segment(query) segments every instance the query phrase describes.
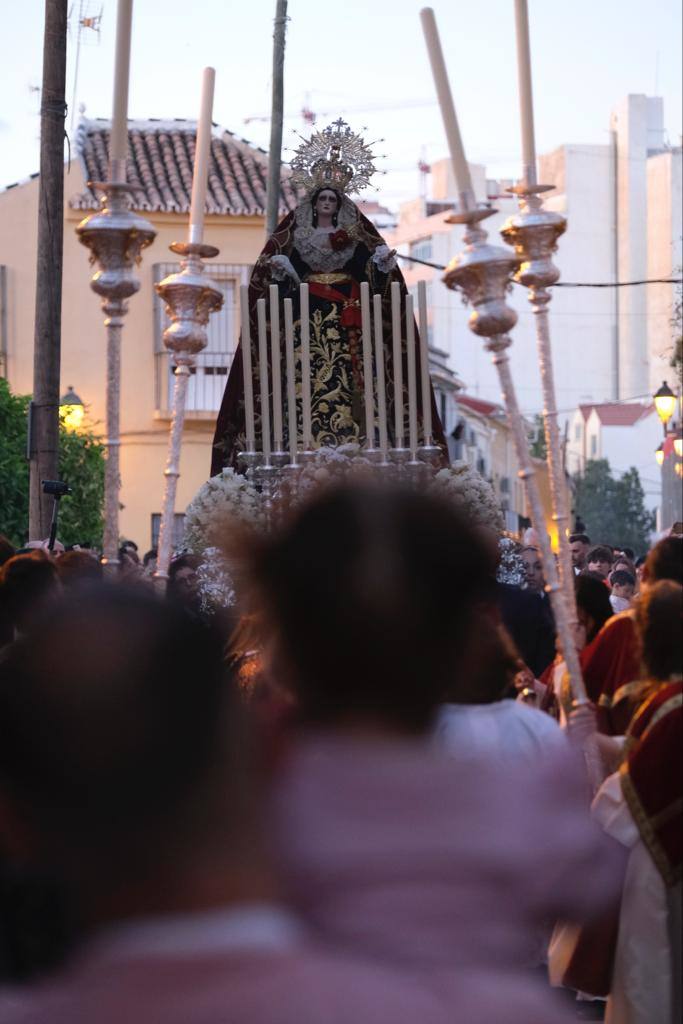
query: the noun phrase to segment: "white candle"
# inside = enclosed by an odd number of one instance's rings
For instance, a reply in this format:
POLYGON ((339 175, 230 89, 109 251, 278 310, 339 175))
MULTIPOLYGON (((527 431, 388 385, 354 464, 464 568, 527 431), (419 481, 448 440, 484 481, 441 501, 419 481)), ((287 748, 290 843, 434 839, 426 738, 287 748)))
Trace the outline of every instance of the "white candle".
POLYGON ((248 286, 244 285, 240 288, 241 343, 243 371, 246 444, 246 450, 252 453, 255 449, 255 431, 252 370, 251 345, 248 297, 248 286))
POLYGON ((420 16, 445 130, 454 173, 462 205, 468 208, 474 207, 474 196, 470 175, 453 100, 433 9, 428 7, 420 11, 420 16))
POLYGON ((111 181, 126 182, 126 162, 128 151, 128 129, 127 118, 129 83, 132 15, 133 0, 118 0, 112 121, 110 137, 109 156, 109 173, 111 181))
POLYGON ((300 332, 301 354, 302 392, 302 448, 309 452, 312 448, 311 399, 310 339, 309 324, 309 290, 307 284, 301 284, 300 289, 300 332))
POLYGON ((518 70, 519 95, 523 156, 523 182, 528 185, 537 184, 532 83, 527 0, 515 0, 515 12, 518 70))
POLYGON ((266 302, 263 298, 257 300, 257 313, 259 349, 259 376, 261 399, 261 418, 262 448, 265 465, 270 465, 271 445, 270 424, 269 387, 268 362, 268 348, 266 310, 266 302))
POLYGON ((391 283, 393 368, 394 376, 394 410, 395 432, 395 447, 402 448, 404 439, 404 418, 403 373, 401 326, 401 296, 400 285, 397 281, 391 283))
POLYGON ((431 390, 429 368, 428 333, 426 282, 421 280, 418 284, 418 307, 420 346, 422 414, 423 419, 424 445, 429 446, 432 442, 431 390))
POLYGON ((284 305, 287 387, 289 448, 292 466, 297 463, 297 425, 294 356, 293 304, 291 299, 285 298, 284 305))
POLYGON ((201 244, 203 237, 205 205, 208 179, 208 172, 212 131, 212 115, 215 79, 215 69, 207 66, 203 72, 200 111, 196 137, 194 170, 193 177, 188 241, 192 244, 201 244))
POLYGON ((372 345, 372 329, 369 285, 366 281, 360 285, 361 293, 362 336, 363 352, 364 395, 365 415, 365 427, 367 446, 372 449, 375 443, 374 407, 373 370, 372 345))
POLYGON ((279 315, 279 293, 277 285, 271 285, 269 289, 270 305, 271 359, 273 402, 273 439, 274 449, 277 453, 282 451, 283 436, 281 374, 281 353, 279 315))
POLYGON ((415 333, 413 299, 409 293, 406 297, 406 336, 408 387, 409 425, 409 445, 412 459, 415 460, 418 443, 417 418, 416 368, 415 333))
POLYGON ((384 352, 382 316, 382 296, 375 293, 373 297, 374 311, 374 326, 376 371, 379 436, 379 446, 382 453, 383 460, 386 461, 388 448, 384 360, 384 352))

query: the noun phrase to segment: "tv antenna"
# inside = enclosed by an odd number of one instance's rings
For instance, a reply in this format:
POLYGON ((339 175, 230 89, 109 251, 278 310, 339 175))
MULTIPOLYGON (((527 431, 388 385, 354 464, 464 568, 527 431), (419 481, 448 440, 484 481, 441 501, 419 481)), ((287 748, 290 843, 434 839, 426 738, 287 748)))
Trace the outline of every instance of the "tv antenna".
MULTIPOLYGON (((79 7, 76 34, 76 48, 74 74, 71 106, 70 135, 73 135, 75 117, 81 43, 93 43, 98 46, 100 40, 101 24, 103 11, 103 7, 98 0, 79 0, 79 7)), ((74 7, 73 3, 68 13, 68 20, 70 24, 74 7)))

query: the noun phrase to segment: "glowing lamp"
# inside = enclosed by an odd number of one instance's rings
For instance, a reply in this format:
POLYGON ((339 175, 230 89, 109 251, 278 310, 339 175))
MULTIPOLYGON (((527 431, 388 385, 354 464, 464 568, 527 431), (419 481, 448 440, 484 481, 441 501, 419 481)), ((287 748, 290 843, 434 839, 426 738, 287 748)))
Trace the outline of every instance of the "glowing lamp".
POLYGON ((655 454, 655 458, 658 465, 662 467, 664 460, 664 449, 661 443, 657 449, 656 448, 655 454))
POLYGON ((674 413, 676 405, 676 396, 665 381, 662 385, 655 393, 653 397, 656 410, 662 423, 666 425, 674 413))
POLYGON ((84 403, 70 385, 66 393, 60 400, 60 416, 66 428, 71 431, 77 431, 81 426, 83 422, 85 411, 84 403))
POLYGON ((679 434, 673 441, 674 449, 676 456, 680 458, 683 457, 683 435, 679 434))

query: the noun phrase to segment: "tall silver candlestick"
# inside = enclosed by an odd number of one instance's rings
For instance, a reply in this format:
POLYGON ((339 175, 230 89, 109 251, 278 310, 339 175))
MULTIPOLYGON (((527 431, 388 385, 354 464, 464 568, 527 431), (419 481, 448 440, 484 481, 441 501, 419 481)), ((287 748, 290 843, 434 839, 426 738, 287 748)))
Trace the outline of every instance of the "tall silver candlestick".
POLYGON ((461 290, 473 308, 468 323, 474 334, 487 338, 486 347, 492 354, 497 370, 515 446, 520 478, 524 481, 533 523, 538 534, 546 582, 546 589, 551 601, 560 645, 567 667, 574 697, 580 704, 587 701, 569 610, 565 600, 545 523, 542 503, 511 373, 507 351, 512 342, 507 332, 516 324, 518 314, 504 301, 511 276, 519 271, 522 258, 507 249, 486 243, 487 234, 480 225, 481 221, 496 212, 488 209, 463 212, 450 218, 451 222, 466 224, 465 251, 450 261, 443 279, 448 288, 461 290))
POLYGON ((561 214, 543 209, 539 195, 553 186, 523 184, 510 189, 520 197, 520 212, 508 219, 501 231, 502 236, 514 249, 521 262, 514 278, 527 288, 529 301, 533 308, 544 404, 543 413, 550 477, 553 518, 557 528, 560 563, 560 574, 566 602, 573 621, 577 620, 573 569, 569 539, 569 518, 565 474, 562 457, 551 347, 548 305, 551 299, 549 288, 559 279, 560 271, 552 262, 552 254, 557 250, 557 241, 566 228, 566 218, 561 214))
POLYGON ((95 182, 88 185, 102 193, 101 210, 86 217, 75 229, 81 243, 91 249, 90 263, 99 265, 90 282, 92 289, 101 296, 107 334, 106 445, 103 560, 107 565, 118 565, 120 472, 119 465, 120 431, 120 355, 123 320, 128 308, 127 300, 139 290, 140 282, 135 273, 135 266, 140 263, 142 250, 154 241, 156 231, 148 221, 128 208, 129 189, 125 182, 95 182))
POLYGON ((155 578, 166 581, 172 553, 174 516, 188 381, 198 353, 208 344, 206 327, 211 313, 220 310, 223 304, 222 290, 205 275, 203 260, 217 256, 219 250, 213 246, 200 243, 173 243, 169 249, 183 257, 180 271, 170 275, 154 286, 166 305, 166 311, 171 320, 163 335, 164 344, 173 357, 176 367, 167 463, 164 473, 165 481, 155 578))

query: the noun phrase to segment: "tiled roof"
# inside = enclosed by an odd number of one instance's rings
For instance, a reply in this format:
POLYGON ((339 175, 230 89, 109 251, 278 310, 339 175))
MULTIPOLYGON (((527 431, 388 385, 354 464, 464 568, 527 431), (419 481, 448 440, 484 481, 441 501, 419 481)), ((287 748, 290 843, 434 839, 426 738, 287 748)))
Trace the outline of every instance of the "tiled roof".
MULTIPOLYGON (((151 119, 143 121, 129 121, 129 157, 127 165, 127 179, 132 189, 133 207, 139 211, 188 213, 190 207, 197 122, 180 119, 165 121, 151 119)), ((267 153, 232 134, 214 126, 209 167, 206 213, 226 215, 264 215, 266 208, 267 153)), ((110 120, 84 120, 79 125, 76 140, 76 147, 86 181, 105 181, 107 175, 110 120)), ((284 214, 296 206, 297 194, 289 179, 289 171, 284 169, 281 178, 280 214, 284 214)), ((71 198, 70 207, 89 211, 100 207, 96 192, 87 187, 84 192, 71 198)))
POLYGON ((598 404, 582 405, 580 407, 584 420, 588 419, 593 409, 596 413, 602 426, 633 426, 642 419, 647 418, 655 409, 654 404, 630 403, 602 403, 598 404))
POLYGON ((458 394, 456 398, 457 403, 464 405, 474 411, 484 416, 498 416, 502 414, 503 410, 500 405, 470 396, 461 394, 458 394))

